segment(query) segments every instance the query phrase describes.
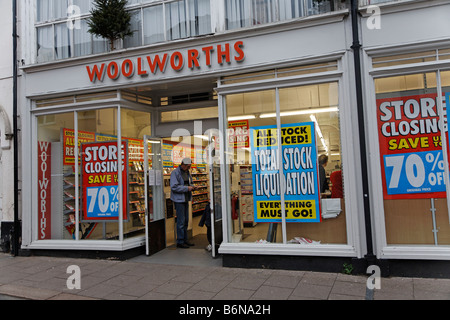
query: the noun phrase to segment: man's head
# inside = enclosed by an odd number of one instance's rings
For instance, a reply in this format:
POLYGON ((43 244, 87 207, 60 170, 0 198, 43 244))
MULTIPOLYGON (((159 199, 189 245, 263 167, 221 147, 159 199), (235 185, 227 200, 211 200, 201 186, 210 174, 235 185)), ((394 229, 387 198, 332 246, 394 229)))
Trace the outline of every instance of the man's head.
POLYGON ((184 158, 181 162, 180 166, 182 170, 184 170, 185 171, 190 169, 192 162, 190 158, 184 158))
POLYGON ((322 154, 321 156, 320 154, 318 161, 320 165, 325 166, 327 165, 328 160, 328 156, 326 154, 322 154))

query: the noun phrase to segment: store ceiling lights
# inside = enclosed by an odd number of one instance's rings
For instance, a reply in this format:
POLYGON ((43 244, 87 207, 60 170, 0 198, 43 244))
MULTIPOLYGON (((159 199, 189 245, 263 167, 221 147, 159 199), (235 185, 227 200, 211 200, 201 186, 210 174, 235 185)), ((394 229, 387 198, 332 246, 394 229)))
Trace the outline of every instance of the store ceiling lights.
MULTIPOLYGON (((280 116, 289 116, 300 115, 313 114, 329 112, 335 112, 339 111, 337 106, 334 107, 318 108, 293 111, 282 112, 281 111, 280 116)), ((234 116, 228 117, 228 121, 246 120, 251 119, 256 119, 258 115, 243 115, 239 116, 234 116)), ((271 118, 276 117, 276 113, 265 113, 259 115, 259 118, 271 118)))
POLYGON ((315 124, 316 131, 320 139, 325 150, 325 153, 328 154, 328 150, 329 151, 324 138, 317 120, 315 116, 314 115, 310 115, 310 118, 315 124))
POLYGON ((236 116, 228 117, 228 121, 247 120, 250 119, 255 119, 256 117, 256 115, 243 115, 241 116, 236 116))
MULTIPOLYGON (((280 116, 290 116, 297 115, 312 114, 328 112, 336 112, 338 111, 338 107, 326 107, 328 108, 323 108, 309 109, 293 111, 284 112, 280 112, 280 116)), ((276 113, 265 113, 267 114, 262 114, 261 113, 260 118, 267 118, 276 117, 276 113)))

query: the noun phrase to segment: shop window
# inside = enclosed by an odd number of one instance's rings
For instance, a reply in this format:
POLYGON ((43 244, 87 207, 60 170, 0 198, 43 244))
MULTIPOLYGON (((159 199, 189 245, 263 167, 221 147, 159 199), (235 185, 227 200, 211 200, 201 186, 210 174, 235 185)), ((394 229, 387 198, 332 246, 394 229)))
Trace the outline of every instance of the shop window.
MULTIPOLYGON (((380 78, 375 80, 376 90, 377 122, 380 153, 380 159, 386 232, 386 241, 388 245, 410 244, 419 245, 450 245, 450 230, 445 181, 444 177, 446 164, 442 147, 442 143, 445 139, 448 147, 448 134, 443 135, 441 130, 440 107, 446 108, 445 94, 450 91, 449 72, 442 72, 441 82, 443 96, 439 98, 436 77, 436 73, 424 73, 402 76, 380 78)), ((443 117, 442 122, 446 124, 447 120, 443 117)))
MULTIPOLYGON (((261 111, 274 113, 276 110, 275 90, 266 90, 246 93, 227 95, 226 102, 228 121, 226 163, 230 165, 230 181, 229 192, 231 196, 231 212, 227 213, 231 216, 232 242, 283 242, 282 231, 278 224, 266 223, 259 223, 255 221, 254 190, 252 166, 252 155, 250 129, 254 127, 269 126, 277 123, 275 118, 261 118, 257 117, 257 112, 261 111)), ((272 168, 271 173, 272 178, 278 177, 279 172, 278 168, 272 168)), ((279 185, 276 179, 273 184, 279 185)))
POLYGON ((372 66, 375 68, 387 67, 392 66, 398 66, 408 64, 416 64, 426 62, 430 62, 438 60, 445 60, 450 59, 450 49, 446 48, 442 48, 444 49, 431 50, 412 53, 404 54, 391 55, 379 57, 372 58, 372 66))
MULTIPOLYGON (((314 222, 303 222, 299 219, 292 219, 288 221, 286 228, 288 243, 294 243, 347 244, 347 236, 345 202, 345 187, 343 183, 344 169, 342 165, 340 125, 338 104, 339 100, 338 86, 337 82, 280 89, 280 117, 282 126, 290 126, 294 124, 313 123, 314 132, 317 151, 316 157, 310 160, 317 161, 318 171, 318 183, 317 188, 320 193, 320 209, 316 211, 319 216, 314 222)), ((304 184, 306 180, 305 176, 299 176, 301 181, 298 181, 296 170, 302 167, 295 163, 295 152, 285 166, 287 173, 291 172, 291 185, 287 184, 285 197, 287 205, 285 209, 293 212, 295 206, 303 198, 314 199, 304 184)), ((305 221, 314 220, 308 217, 305 221)))
POLYGON ((424 88, 436 87, 436 78, 435 74, 431 73, 426 73, 424 74, 418 74, 406 75, 391 77, 386 78, 375 81, 375 85, 377 94, 388 94, 395 92, 405 92, 417 90, 428 90, 424 88))
POLYGON ((241 75, 236 75, 224 77, 221 81, 221 84, 225 85, 232 84, 248 82, 257 81, 268 79, 273 79, 276 77, 275 74, 275 70, 267 70, 269 71, 256 72, 252 73, 248 73, 241 75))
POLYGON ((333 82, 321 84, 279 89, 279 96, 281 128, 277 131, 276 108, 276 90, 270 90, 228 95, 226 101, 228 120, 228 140, 227 159, 231 166, 230 172, 231 178, 230 192, 232 196, 231 209, 231 219, 233 228, 232 241, 268 243, 281 242, 300 244, 347 243, 344 193, 341 162, 338 84, 333 82), (324 162, 325 180, 328 188, 321 193, 319 186, 319 157, 322 153, 328 160, 324 162), (314 146, 300 147, 300 135, 287 135, 296 131, 309 132, 309 137, 315 140, 314 146), (300 150, 315 150, 308 154, 309 167, 300 168, 301 164, 300 150), (276 160, 278 156, 278 147, 276 141, 278 132, 282 132, 282 164, 276 160), (286 235, 282 233, 281 204, 284 203, 286 215, 286 235), (285 184, 284 202, 281 201, 281 183, 285 184), (266 147, 258 146, 258 140, 269 143, 266 147), (292 144, 288 144, 292 137, 292 144))
POLYGON ((239 84, 237 83, 254 82, 264 80, 298 76, 311 74, 315 74, 323 72, 338 71, 338 66, 337 61, 331 61, 325 63, 315 64, 311 64, 300 66, 281 68, 250 73, 246 73, 241 75, 235 75, 223 77, 221 80, 221 85, 239 84))
POLYGON ((117 125, 118 121, 117 109, 113 108, 102 109, 37 116, 37 161, 36 165, 37 185, 37 222, 36 239, 41 240, 45 239, 58 240, 111 240, 120 238, 119 216, 123 216, 123 229, 124 237, 143 235, 144 225, 143 213, 145 209, 143 161, 143 135, 150 135, 150 113, 122 109, 120 116, 123 147, 119 149, 117 139, 119 132, 117 125), (78 156, 75 149, 76 134, 78 138, 78 156), (124 169, 119 173, 119 164, 122 159, 124 169), (122 174, 122 185, 119 184, 119 174, 122 174), (78 131, 74 130, 76 122, 78 131), (121 198, 123 206, 119 207, 121 198))
MULTIPOLYGON (((78 160, 80 177, 79 181, 80 197, 80 229, 79 238, 83 240, 113 240, 119 238, 119 214, 123 214, 124 220, 128 219, 126 211, 118 206, 120 194, 118 182, 118 157, 117 136, 118 132, 117 123, 117 109, 113 108, 102 109, 78 112, 78 127, 79 153, 78 160), (104 147, 107 142, 112 144, 104 148, 101 156, 99 150, 104 147)), ((69 175, 74 173, 74 164, 70 166, 64 166, 65 174, 69 175)), ((68 157, 64 163, 70 164, 68 157)), ((126 180, 121 182, 126 185, 126 180)))
POLYGON ((200 119, 209 119, 218 117, 218 107, 205 107, 203 108, 197 108, 182 110, 168 111, 164 111, 160 113, 161 118, 161 122, 169 122, 184 121, 188 121, 200 119))
POLYGON ((41 100, 36 100, 35 103, 36 108, 48 107, 55 106, 60 106, 77 103, 81 103, 91 101, 104 100, 109 99, 113 99, 117 98, 117 91, 105 91, 103 92, 99 92, 86 94, 82 94, 62 97, 45 99, 41 100))
POLYGON ((136 93, 137 91, 132 90, 128 91, 125 90, 121 91, 121 98, 126 100, 143 104, 151 106, 152 104, 152 98, 150 97, 137 94, 136 93))
POLYGON ((333 62, 328 62, 326 63, 309 65, 301 66, 286 68, 282 68, 277 70, 277 77, 279 78, 286 77, 303 75, 322 72, 336 71, 338 69, 337 62, 338 61, 331 61, 333 62))
POLYGON ((450 49, 443 49, 439 50, 439 60, 446 60, 450 59, 450 49))
MULTIPOLYGON (((127 141, 128 145, 128 178, 127 182, 128 188, 127 195, 123 197, 127 202, 127 206, 128 214, 123 226, 124 238, 136 236, 143 236, 145 233, 145 196, 144 155, 144 145, 143 136, 151 134, 150 117, 149 113, 121 108, 121 127, 122 139, 127 141)), ((150 204, 152 200, 152 191, 150 187, 147 195, 150 204)), ((150 156, 152 153, 152 146, 150 143, 148 152, 150 156)), ((148 164, 150 169, 152 169, 152 161, 150 160, 148 164)), ((153 219, 154 212, 150 212, 150 218, 153 219)))
POLYGON ((283 243, 306 244, 332 243, 347 244, 344 192, 341 162, 338 84, 333 82, 321 84, 279 89, 279 97, 281 128, 277 129, 276 110, 276 90, 270 90, 228 95, 226 99, 228 122, 228 134, 227 163, 231 163, 230 180, 232 234, 231 238, 233 242, 283 243), (328 188, 320 192, 318 157, 323 154, 327 159, 324 163, 323 177, 328 188), (278 161, 278 132, 282 133, 282 161, 278 161), (282 225, 281 208, 283 204, 286 215, 286 234, 282 234, 282 225), (306 136, 307 131, 309 141, 305 148, 301 147, 300 136, 306 136), (309 159, 309 166, 300 167, 302 160, 309 159), (281 200, 282 183, 285 188, 284 201, 281 200), (293 135, 298 131, 304 134, 293 135), (308 151, 308 155, 299 153, 308 151))
POLYGON ((374 68, 378 68, 383 67, 400 65, 407 64, 427 62, 436 60, 436 51, 424 51, 422 52, 405 54, 385 56, 384 57, 374 58, 372 62, 374 68))
MULTIPOLYGON (((35 234, 38 240, 45 240, 50 239, 54 240, 69 239, 74 239, 75 207, 75 201, 64 202, 66 198, 65 193, 70 194, 70 199, 75 199, 75 189, 70 187, 75 186, 75 179, 74 175, 69 176, 65 174, 63 163, 63 159, 69 157, 73 160, 73 137, 64 136, 64 129, 73 133, 74 125, 74 114, 71 112, 61 114, 51 115, 37 116, 37 156, 36 160, 37 194, 37 214, 35 218, 37 229, 35 234)), ((72 168, 73 162, 68 167, 72 168)))

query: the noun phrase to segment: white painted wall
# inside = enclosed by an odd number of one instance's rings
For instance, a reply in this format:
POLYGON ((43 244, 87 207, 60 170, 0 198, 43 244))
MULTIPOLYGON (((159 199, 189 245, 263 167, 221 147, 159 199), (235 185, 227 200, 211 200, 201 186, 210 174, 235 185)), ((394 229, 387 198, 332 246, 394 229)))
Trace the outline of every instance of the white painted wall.
MULTIPOLYGON (((0 41, 1 45, 0 54, 0 108, 4 108, 8 117, 12 128, 13 100, 13 81, 12 77, 13 73, 12 63, 13 59, 12 44, 12 1, 8 0, 0 0, 0 41)), ((13 155, 12 140, 10 143, 11 148, 7 149, 8 143, 4 144, 4 132, 5 128, 3 120, 0 116, 0 136, 2 140, 3 148, 0 148, 0 222, 9 221, 13 221, 14 217, 14 198, 13 155)))

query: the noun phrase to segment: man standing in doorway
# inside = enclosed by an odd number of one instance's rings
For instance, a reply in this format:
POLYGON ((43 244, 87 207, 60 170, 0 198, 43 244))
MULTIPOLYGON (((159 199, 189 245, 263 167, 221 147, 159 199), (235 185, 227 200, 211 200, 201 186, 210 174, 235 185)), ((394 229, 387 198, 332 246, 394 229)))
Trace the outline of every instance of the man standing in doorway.
POLYGON ((191 158, 184 158, 181 163, 171 174, 170 181, 171 195, 171 199, 174 203, 177 217, 177 248, 187 248, 194 245, 188 241, 187 234, 187 230, 189 219, 189 202, 192 198, 192 192, 195 188, 192 184, 192 178, 189 171, 191 167, 191 158))

